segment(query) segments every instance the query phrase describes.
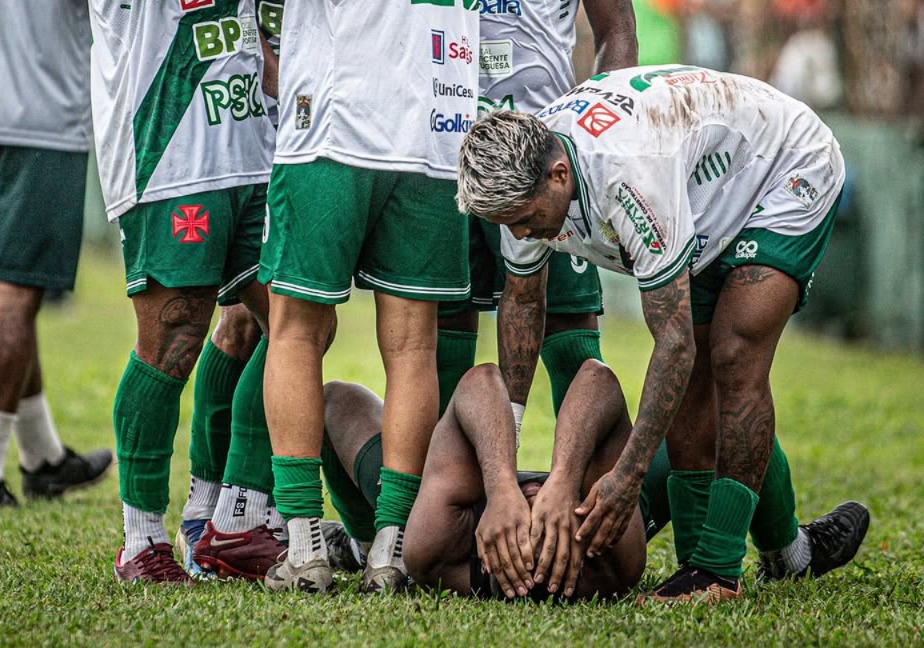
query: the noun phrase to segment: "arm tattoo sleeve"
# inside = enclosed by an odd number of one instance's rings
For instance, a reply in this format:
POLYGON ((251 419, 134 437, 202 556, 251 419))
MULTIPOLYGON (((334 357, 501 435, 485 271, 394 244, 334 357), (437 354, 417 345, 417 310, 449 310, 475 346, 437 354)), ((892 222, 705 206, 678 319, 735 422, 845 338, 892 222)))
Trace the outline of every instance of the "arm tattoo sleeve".
POLYGON ((498 346, 499 364, 511 401, 526 404, 544 335, 545 313, 545 278, 548 269, 544 268, 540 273, 527 277, 519 277, 508 274, 505 287, 498 308, 498 346))

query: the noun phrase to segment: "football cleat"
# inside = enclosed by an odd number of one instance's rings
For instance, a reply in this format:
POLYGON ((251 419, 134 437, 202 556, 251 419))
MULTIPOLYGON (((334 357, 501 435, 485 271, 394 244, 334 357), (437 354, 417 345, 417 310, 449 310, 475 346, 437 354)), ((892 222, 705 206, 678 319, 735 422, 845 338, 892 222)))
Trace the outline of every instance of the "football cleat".
POLYGON ((8 489, 4 480, 0 479, 0 507, 18 507, 19 505, 18 501, 14 495, 8 489))
POLYGON ((203 534, 207 520, 184 520, 177 531, 175 538, 175 549, 181 559, 181 563, 185 571, 193 578, 204 579, 213 577, 214 573, 203 569, 193 558, 193 548, 203 534))
POLYGON ((315 558, 297 567, 286 558, 269 569, 266 574, 264 581, 265 587, 271 591, 282 591, 287 590, 300 591, 306 593, 328 593, 334 591, 335 587, 331 565, 323 558, 315 558))
POLYGON ((365 593, 377 593, 386 592, 399 593, 409 589, 409 579, 403 559, 403 541, 404 529, 396 526, 386 526, 377 533, 367 559, 367 563, 363 572, 361 591, 365 593))
POLYGON ((205 523, 205 530, 193 549, 193 560, 203 569, 217 573, 220 577, 234 577, 258 580, 264 578, 268 570, 280 560, 281 556, 287 549, 265 525, 243 532, 224 533, 216 530, 211 521, 205 523))
POLYGON ((848 501, 837 506, 833 510, 809 523, 800 527, 808 536, 811 543, 811 561, 805 569, 797 573, 788 571, 779 552, 767 552, 760 555, 757 571, 757 579, 764 582, 789 578, 798 579, 808 576, 816 578, 845 565, 856 555, 868 531, 870 517, 868 509, 863 505, 854 501, 848 501))
POLYGON ((716 604, 726 600, 734 599, 741 595, 742 591, 740 583, 737 579, 731 579, 719 576, 705 570, 687 565, 683 565, 676 573, 649 593, 638 597, 636 603, 641 605, 652 601, 666 603, 697 603, 716 604))
POLYGON ((129 561, 122 562, 124 547, 120 548, 117 554, 114 567, 114 573, 117 580, 134 584, 139 583, 143 584, 152 583, 174 584, 192 586, 194 582, 178 563, 174 559, 172 547, 167 543, 161 543, 155 544, 151 541, 150 548, 145 550, 129 561))
POLYGON ((27 471, 21 468, 23 492, 27 498, 53 498, 73 489, 84 487, 95 483, 104 477, 113 460, 112 452, 107 449, 99 449, 81 456, 65 446, 65 457, 55 466, 46 462, 34 471, 27 471))
POLYGON ((340 522, 329 520, 321 520, 321 531, 327 546, 329 563, 332 568, 352 573, 362 571, 366 564, 366 557, 357 545, 355 540, 348 535, 340 522))

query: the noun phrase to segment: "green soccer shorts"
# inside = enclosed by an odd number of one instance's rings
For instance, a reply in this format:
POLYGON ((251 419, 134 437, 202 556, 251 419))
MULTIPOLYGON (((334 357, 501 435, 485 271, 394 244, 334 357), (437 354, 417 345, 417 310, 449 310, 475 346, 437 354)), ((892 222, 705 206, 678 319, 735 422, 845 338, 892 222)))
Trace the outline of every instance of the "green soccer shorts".
POLYGON ((836 214, 841 198, 839 194, 824 218, 815 229, 803 235, 787 236, 765 229, 745 228, 734 238, 717 258, 691 279, 691 290, 693 321, 695 325, 710 323, 727 276, 733 269, 746 265, 759 265, 771 267, 792 277, 799 285, 799 296, 794 312, 798 312, 807 304, 815 270, 823 258, 833 230, 836 214))
POLYGON ((435 179, 419 174, 358 168, 321 158, 306 164, 274 165, 269 192, 267 217, 259 277, 274 293, 327 304, 347 302, 354 277, 357 287, 415 300, 448 301, 467 299, 470 291, 467 254, 468 235, 466 220, 455 207, 456 182, 435 179))
POLYGON ((224 305, 236 303, 238 289, 255 279, 257 273, 266 204, 266 184, 257 184, 200 193, 137 205, 119 218, 128 296, 134 295, 146 289, 149 277, 168 288, 219 286, 218 303, 224 305))
MULTIPOLYGON (((475 217, 469 217, 469 261, 471 269, 471 297, 463 302, 440 303, 439 316, 450 316, 471 310, 492 311, 496 309, 505 284, 506 270, 500 248, 500 226, 475 217)), ((547 285, 547 314, 603 313, 602 292, 597 268, 586 260, 563 253, 555 252, 550 256, 547 285)))
POLYGON ((88 153, 83 153, 0 145, 0 254, 0 281, 50 290, 73 290, 82 236, 88 153))

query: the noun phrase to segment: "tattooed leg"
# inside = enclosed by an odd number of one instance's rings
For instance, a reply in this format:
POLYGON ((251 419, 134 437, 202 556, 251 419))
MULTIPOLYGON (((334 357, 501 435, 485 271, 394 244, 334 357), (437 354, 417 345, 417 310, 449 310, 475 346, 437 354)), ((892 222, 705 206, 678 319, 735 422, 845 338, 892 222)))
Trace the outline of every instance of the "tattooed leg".
POLYGON ((770 453, 775 428, 774 411, 769 379, 770 368, 778 342, 798 297, 798 287, 793 279, 779 271, 765 266, 750 265, 735 269, 729 274, 719 298, 712 325, 711 344, 712 369, 716 385, 719 410, 719 428, 716 478, 729 477, 759 492, 770 453))
POLYGON ((138 338, 135 351, 139 359, 171 377, 183 380, 189 377, 202 348, 216 304, 217 287, 167 288, 149 280, 148 289, 132 297, 138 326, 138 338))

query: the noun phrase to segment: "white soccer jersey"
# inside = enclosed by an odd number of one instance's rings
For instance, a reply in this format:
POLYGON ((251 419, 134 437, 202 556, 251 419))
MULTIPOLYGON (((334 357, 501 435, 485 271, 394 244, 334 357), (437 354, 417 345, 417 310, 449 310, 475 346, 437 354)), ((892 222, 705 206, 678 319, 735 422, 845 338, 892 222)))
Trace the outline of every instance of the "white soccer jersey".
POLYGON ((478 54, 478 23, 477 0, 314 0, 288 3, 283 27, 280 67, 280 117, 275 164, 305 163, 321 157, 357 167, 422 173, 435 178, 455 179, 460 141, 476 117, 478 54))
POLYGON ((86 0, 0 0, 0 77, 5 85, 5 91, 0 93, 0 144, 75 152, 89 151, 91 139, 90 97, 90 28, 86 0))
POLYGON ((91 58, 93 114, 97 156, 109 220, 114 220, 137 203, 155 201, 200 192, 264 182, 269 179, 274 131, 267 117, 261 90, 262 62, 254 0, 165 0, 118 3, 104 0, 91 0, 93 39, 91 58))
POLYGON ((572 55, 575 42, 575 21, 579 0, 481 0, 479 7, 481 18, 481 36, 479 52, 479 113, 502 109, 536 113, 574 86, 572 55))
POLYGON ((511 273, 525 275, 540 270, 552 249, 580 256, 602 268, 634 275, 643 291, 661 287, 689 268, 694 274, 713 260, 743 228, 760 228, 795 237, 815 229, 832 206, 844 177, 844 164, 834 135, 808 107, 758 80, 691 67, 649 66, 594 76, 537 114, 563 142, 574 172, 577 193, 559 236, 551 241, 516 241, 505 226, 501 247, 511 273))

